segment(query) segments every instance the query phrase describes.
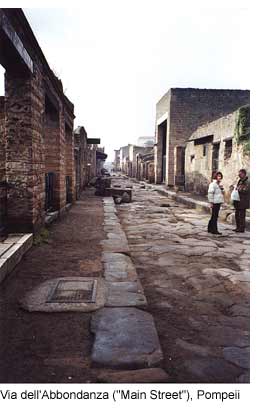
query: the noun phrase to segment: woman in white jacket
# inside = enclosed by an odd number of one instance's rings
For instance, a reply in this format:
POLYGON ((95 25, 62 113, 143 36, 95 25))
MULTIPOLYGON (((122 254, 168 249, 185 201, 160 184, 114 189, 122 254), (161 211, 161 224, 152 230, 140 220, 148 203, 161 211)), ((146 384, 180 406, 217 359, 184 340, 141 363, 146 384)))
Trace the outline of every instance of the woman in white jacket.
POLYGON ((214 234, 220 234, 222 233, 218 232, 217 223, 220 207, 223 202, 224 204, 224 189, 222 184, 221 183, 223 176, 221 172, 216 172, 213 176, 213 181, 210 183, 208 191, 208 200, 210 204, 212 209, 212 213, 211 218, 208 225, 208 232, 214 234))

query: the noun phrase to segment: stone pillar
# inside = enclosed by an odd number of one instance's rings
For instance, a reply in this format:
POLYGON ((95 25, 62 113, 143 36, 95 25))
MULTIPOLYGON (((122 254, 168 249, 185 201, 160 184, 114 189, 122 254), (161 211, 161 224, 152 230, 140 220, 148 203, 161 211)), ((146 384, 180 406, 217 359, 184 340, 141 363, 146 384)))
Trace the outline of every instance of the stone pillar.
POLYGON ((44 157, 42 135, 42 115, 44 107, 44 100, 41 73, 35 68, 33 75, 29 74, 23 77, 6 72, 5 76, 6 118, 6 178, 8 185, 8 215, 7 222, 9 231, 24 232, 29 232, 37 230, 42 224, 44 219, 44 176, 43 161, 44 157))
POLYGON ((66 155, 65 159, 66 177, 69 177, 69 202, 73 202, 75 199, 75 176, 74 155, 74 143, 73 132, 70 128, 66 126, 65 128, 66 146, 66 155))

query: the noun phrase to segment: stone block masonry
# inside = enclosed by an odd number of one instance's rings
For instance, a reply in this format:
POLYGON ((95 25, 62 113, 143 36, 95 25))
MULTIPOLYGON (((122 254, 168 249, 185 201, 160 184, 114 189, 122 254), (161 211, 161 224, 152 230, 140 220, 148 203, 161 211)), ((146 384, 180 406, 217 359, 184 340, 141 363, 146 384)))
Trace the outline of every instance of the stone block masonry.
POLYGON ((239 170, 244 168, 249 172, 250 164, 250 154, 246 153, 242 144, 239 144, 235 135, 237 121, 238 123, 239 109, 227 115, 197 128, 197 129, 191 136, 186 145, 185 156, 185 187, 186 191, 193 192, 202 195, 207 195, 208 187, 213 171, 218 170, 223 173, 223 183, 225 190, 225 201, 230 202, 230 185, 236 183, 239 170), (215 148, 217 147, 217 156, 215 156, 215 148))
POLYGON ((192 133, 200 126, 210 121, 213 121, 232 112, 241 106, 249 103, 249 90, 243 90, 198 89, 188 88, 172 88, 167 92, 157 104, 156 111, 156 138, 155 161, 155 182, 160 183, 164 181, 168 186, 177 186, 179 181, 184 180, 184 155, 178 155, 179 148, 184 148, 192 133))

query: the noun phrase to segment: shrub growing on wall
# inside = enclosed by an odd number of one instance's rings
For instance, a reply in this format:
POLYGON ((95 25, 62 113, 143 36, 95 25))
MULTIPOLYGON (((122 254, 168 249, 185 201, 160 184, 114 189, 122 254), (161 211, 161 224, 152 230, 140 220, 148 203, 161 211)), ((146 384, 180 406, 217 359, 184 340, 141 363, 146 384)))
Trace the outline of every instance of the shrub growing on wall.
POLYGON ((243 152, 246 156, 250 154, 250 106, 246 105, 239 108, 235 130, 235 137, 238 145, 242 144, 243 148, 243 152))

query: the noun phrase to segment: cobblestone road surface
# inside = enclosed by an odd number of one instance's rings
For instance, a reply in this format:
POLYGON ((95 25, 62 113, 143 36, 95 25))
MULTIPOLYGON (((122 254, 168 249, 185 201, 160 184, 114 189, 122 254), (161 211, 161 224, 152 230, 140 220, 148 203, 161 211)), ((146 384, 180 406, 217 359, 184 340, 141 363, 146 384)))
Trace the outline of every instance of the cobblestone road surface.
POLYGON ((233 225, 218 224, 223 236, 218 236, 207 233, 207 226, 209 215, 186 207, 160 195, 152 189, 142 189, 139 184, 134 184, 133 203, 118 205, 119 215, 128 238, 131 254, 137 270, 148 301, 148 309, 154 317, 165 357, 164 368, 177 382, 249 382, 249 233, 233 233, 233 225))

